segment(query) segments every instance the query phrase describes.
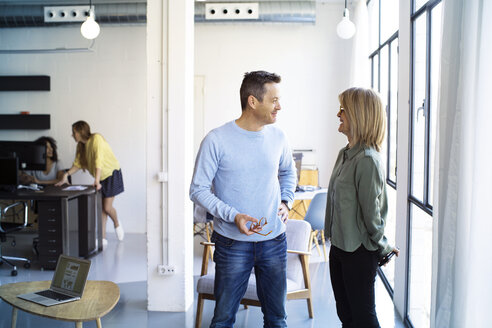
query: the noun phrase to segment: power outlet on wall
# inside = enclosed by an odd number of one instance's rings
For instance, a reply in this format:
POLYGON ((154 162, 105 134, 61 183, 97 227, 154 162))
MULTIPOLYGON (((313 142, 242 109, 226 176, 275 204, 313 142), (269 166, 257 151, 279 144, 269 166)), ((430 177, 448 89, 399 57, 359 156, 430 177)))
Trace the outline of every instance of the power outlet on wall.
POLYGON ((175 272, 175 267, 172 265, 158 265, 158 268, 157 268, 159 275, 173 275, 177 272, 175 272))
POLYGON ((245 3, 205 3, 205 20, 251 20, 259 18, 259 7, 258 3, 245 3))
MULTIPOLYGON (((85 21, 89 14, 89 6, 51 6, 49 7, 44 7, 44 22, 47 23, 73 22, 81 22, 85 21)), ((95 6, 92 6, 93 11, 95 6)))

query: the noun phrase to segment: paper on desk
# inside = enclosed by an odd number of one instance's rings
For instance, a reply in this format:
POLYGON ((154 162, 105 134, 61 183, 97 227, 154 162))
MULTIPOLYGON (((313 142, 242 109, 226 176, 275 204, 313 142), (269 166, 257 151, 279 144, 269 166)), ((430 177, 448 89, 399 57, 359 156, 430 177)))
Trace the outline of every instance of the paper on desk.
POLYGON ((87 189, 87 186, 76 185, 72 185, 62 189, 64 191, 79 191, 87 189))

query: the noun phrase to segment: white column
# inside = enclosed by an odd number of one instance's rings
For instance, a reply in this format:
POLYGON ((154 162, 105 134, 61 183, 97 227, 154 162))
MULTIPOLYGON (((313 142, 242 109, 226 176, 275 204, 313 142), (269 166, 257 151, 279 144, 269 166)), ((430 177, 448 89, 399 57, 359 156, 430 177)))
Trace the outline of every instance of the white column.
POLYGON ((193 168, 193 92, 194 0, 172 1, 168 0, 147 0, 147 136, 147 225, 148 271, 148 311, 187 311, 193 302, 193 262, 192 205, 188 197, 188 190, 193 168), (174 275, 160 275, 157 268, 161 265, 169 265, 175 268, 174 275), (160 172, 163 181, 159 182, 157 177, 160 172))
POLYGON ((399 10, 399 61, 398 68, 399 72, 398 91, 398 115, 397 174, 397 182, 396 237, 396 243, 400 248, 400 255, 398 259, 395 263, 395 280, 393 301, 398 312, 404 319, 405 313, 407 274, 408 267, 407 263, 408 215, 408 211, 409 155, 409 130, 410 108, 409 104, 410 98, 410 36, 410 29, 411 25, 410 20, 410 0, 400 1, 399 10))

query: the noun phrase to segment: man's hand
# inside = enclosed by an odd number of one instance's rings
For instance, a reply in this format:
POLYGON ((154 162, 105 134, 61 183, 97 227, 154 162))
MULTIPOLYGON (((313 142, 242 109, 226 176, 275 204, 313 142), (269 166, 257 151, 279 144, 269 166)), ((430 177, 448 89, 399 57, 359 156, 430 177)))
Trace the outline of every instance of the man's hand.
POLYGON ((240 232, 247 235, 252 235, 255 231, 257 232, 261 231, 262 227, 258 227, 253 230, 248 229, 247 225, 245 224, 249 221, 256 223, 258 223, 258 219, 255 218, 245 214, 237 214, 235 218, 235 223, 240 232))
POLYGON ((286 222, 288 219, 289 210, 287 206, 282 202, 279 206, 278 210, 278 214, 280 217, 282 221, 282 222, 286 223, 286 222))

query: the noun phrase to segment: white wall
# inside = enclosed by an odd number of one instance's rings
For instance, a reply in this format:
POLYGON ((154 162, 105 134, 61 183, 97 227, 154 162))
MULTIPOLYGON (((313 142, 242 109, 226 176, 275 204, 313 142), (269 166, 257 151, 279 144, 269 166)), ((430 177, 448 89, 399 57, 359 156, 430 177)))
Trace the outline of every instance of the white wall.
POLYGON ((349 86, 351 42, 338 38, 336 34, 336 25, 341 19, 343 4, 317 4, 316 25, 296 24, 233 24, 229 23, 215 24, 195 24, 195 75, 204 77, 204 133, 222 124, 239 117, 241 110, 239 96, 239 88, 244 72, 262 69, 282 75, 281 92, 281 110, 277 124, 288 134, 292 148, 313 148, 317 152, 305 158, 304 162, 316 164, 320 171, 320 185, 327 186, 336 157, 340 148, 346 144, 346 139, 337 130, 339 122, 336 116, 339 107, 338 94, 349 86))
MULTIPOLYGON (((78 120, 85 120, 90 124, 92 131, 101 133, 110 144, 121 165, 124 178, 125 192, 115 198, 115 206, 127 232, 145 232, 146 228, 145 204, 146 198, 145 175, 146 77, 146 26, 101 26, 101 35, 96 40, 93 53, 30 54, 0 55, 0 75, 49 75, 51 79, 51 91, 7 92, 0 92, 0 113, 18 113, 22 111, 29 111, 33 114, 51 114, 51 130, 0 130, 0 140, 33 140, 42 135, 50 135, 58 141, 59 154, 64 166, 69 167, 73 161, 76 144, 71 136, 71 124, 78 120)), ((56 28, 18 28, 0 29, 0 39, 1 49, 37 49, 65 47, 70 48, 86 47, 91 43, 81 36, 79 27, 60 27, 56 28)), ((93 179, 87 173, 74 176, 73 183, 92 183, 93 179)), ((113 233, 112 225, 108 223, 108 232, 113 233)))

